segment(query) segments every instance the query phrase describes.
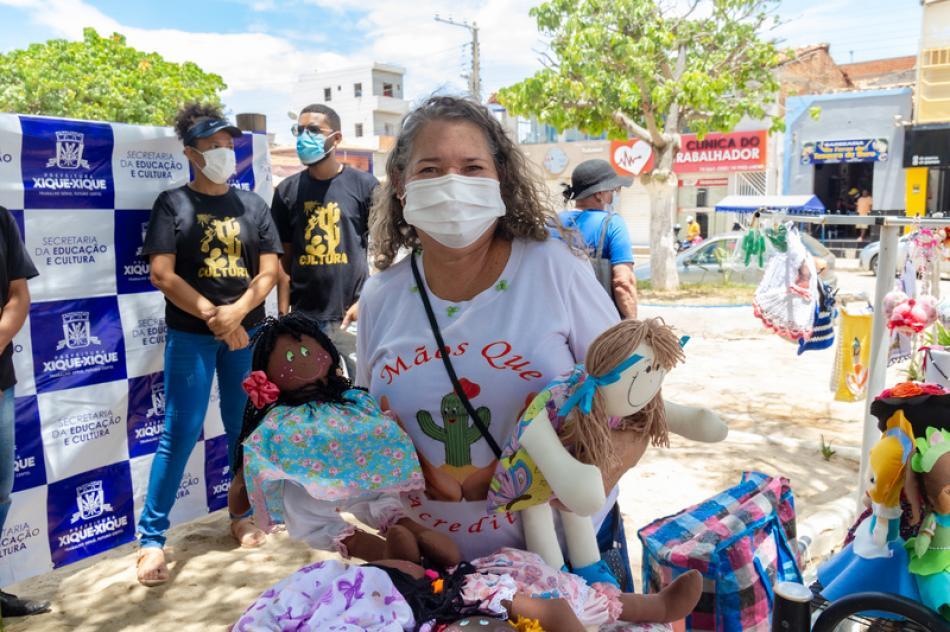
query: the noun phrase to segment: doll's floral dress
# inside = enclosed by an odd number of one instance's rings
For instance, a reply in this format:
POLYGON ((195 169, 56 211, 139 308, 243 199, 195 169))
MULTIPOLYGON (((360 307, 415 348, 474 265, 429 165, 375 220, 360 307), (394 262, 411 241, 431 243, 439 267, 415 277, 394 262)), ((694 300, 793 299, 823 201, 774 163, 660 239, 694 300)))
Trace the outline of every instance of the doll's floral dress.
POLYGON ((342 504, 369 495, 390 494, 423 489, 424 482, 415 448, 407 434, 391 419, 383 414, 375 400, 362 389, 350 389, 343 394, 344 403, 312 402, 295 406, 277 406, 268 412, 259 426, 244 442, 244 473, 250 499, 255 509, 257 522, 263 529, 283 520, 283 486, 287 481, 300 485, 315 499, 342 504))

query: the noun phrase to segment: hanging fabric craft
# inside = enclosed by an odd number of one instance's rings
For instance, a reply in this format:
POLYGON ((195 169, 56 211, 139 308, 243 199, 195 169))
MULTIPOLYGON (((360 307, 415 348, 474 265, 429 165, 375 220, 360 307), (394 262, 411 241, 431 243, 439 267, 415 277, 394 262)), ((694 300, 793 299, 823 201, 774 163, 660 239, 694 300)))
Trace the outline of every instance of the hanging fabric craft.
POLYGON ((813 333, 815 310, 818 303, 818 277, 814 261, 803 245, 798 231, 790 224, 766 232, 769 239, 779 252, 768 261, 762 280, 755 293, 753 304, 754 313, 768 329, 789 341, 796 342, 800 339, 809 340, 813 333))
POLYGON ((867 382, 869 374, 868 367, 870 352, 870 342, 873 317, 869 307, 856 308, 846 305, 841 308, 841 323, 832 386, 837 401, 854 402, 863 399, 866 395, 867 382))
POLYGON ((834 344, 835 336, 834 323, 837 313, 835 306, 837 290, 823 281, 819 281, 819 301, 816 308, 813 331, 811 338, 807 340, 800 338, 798 342, 798 356, 809 350, 820 350, 829 348, 834 344))
POLYGON ((762 232, 758 229, 754 227, 749 229, 744 236, 741 243, 741 251, 743 255, 744 264, 748 267, 754 259, 759 267, 764 267, 766 248, 766 239, 762 232))

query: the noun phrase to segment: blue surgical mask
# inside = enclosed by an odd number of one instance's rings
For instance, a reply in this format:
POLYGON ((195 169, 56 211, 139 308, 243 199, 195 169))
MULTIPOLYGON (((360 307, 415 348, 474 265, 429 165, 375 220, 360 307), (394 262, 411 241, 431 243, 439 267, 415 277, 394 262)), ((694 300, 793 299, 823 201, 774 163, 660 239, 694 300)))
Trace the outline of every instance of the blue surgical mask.
POLYGON ((297 152, 301 163, 308 166, 319 162, 325 158, 333 148, 327 151, 326 146, 328 138, 322 134, 313 134, 308 131, 302 131, 297 138, 297 152))

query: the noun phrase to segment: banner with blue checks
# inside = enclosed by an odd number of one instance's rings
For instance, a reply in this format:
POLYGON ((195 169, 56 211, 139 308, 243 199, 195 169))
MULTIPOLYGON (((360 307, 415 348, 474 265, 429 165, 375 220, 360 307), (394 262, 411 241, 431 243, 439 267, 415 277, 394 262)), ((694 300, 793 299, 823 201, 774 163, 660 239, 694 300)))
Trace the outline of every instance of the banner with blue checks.
MULTIPOLYGON (((132 541, 145 496, 151 462, 164 426, 163 354, 165 338, 164 299, 149 282, 149 266, 141 251, 153 202, 161 191, 183 185, 189 179, 189 167, 173 129, 0 114, 0 204, 12 212, 40 276, 29 282, 33 302, 28 320, 13 342, 16 372, 15 483, 11 509, 0 537, 0 587, 20 581, 132 541)), ((227 445, 218 407, 218 388, 214 385, 202 436, 188 462, 171 516, 174 525, 226 507, 228 484, 227 445)), ((238 167, 231 185, 259 193, 269 204, 273 189, 266 136, 248 133, 235 141, 238 167)))

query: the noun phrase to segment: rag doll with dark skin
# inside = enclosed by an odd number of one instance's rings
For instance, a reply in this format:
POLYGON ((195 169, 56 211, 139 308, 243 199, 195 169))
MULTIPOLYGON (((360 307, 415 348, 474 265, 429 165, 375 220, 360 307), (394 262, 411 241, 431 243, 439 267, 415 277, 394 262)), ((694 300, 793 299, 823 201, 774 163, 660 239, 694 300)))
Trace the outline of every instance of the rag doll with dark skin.
MULTIPOLYGON (((466 563, 433 581, 434 575, 417 564, 400 560, 383 560, 375 562, 374 566, 391 570, 390 575, 399 591, 405 596, 415 612, 418 620, 424 621, 433 614, 432 604, 439 596, 427 595, 430 584, 438 585, 440 593, 444 588, 449 594, 445 597, 454 601, 458 611, 476 607, 488 600, 488 595, 496 590, 504 590, 497 584, 480 589, 486 593, 479 595, 478 575, 493 572, 485 566, 492 559, 503 559, 514 551, 502 549, 498 554, 466 563)), ((501 619, 489 619, 484 616, 471 616, 446 626, 441 632, 462 632, 467 629, 512 629, 504 621, 505 617, 513 621, 521 618, 536 621, 545 632, 582 632, 595 622, 582 620, 577 613, 586 611, 585 605, 569 598, 542 596, 522 585, 524 575, 514 574, 519 590, 508 599, 501 600, 502 611, 493 614, 501 619), (479 625, 473 625, 473 619, 480 619, 479 625)), ((701 585, 702 578, 695 570, 679 577, 657 594, 616 593, 610 598, 619 602, 616 610, 605 620, 596 625, 617 621, 647 623, 667 623, 682 619, 691 612, 696 603, 696 587, 701 585)), ((541 571, 562 577, 557 583, 558 588, 564 589, 564 581, 584 581, 566 572, 548 568, 541 571)), ((556 594, 557 590, 547 592, 556 594)))
POLYGON ((398 559, 444 567, 455 565, 462 559, 458 548, 448 536, 425 528, 404 516, 398 493, 422 488, 424 484, 412 443, 394 421, 384 415, 365 390, 354 388, 341 372, 339 353, 315 321, 297 312, 267 320, 255 338, 251 374, 244 383, 249 399, 235 462, 237 469, 229 495, 229 510, 236 515, 244 515, 253 505, 256 521, 265 529, 275 522, 286 522, 290 535, 320 549, 337 549, 341 554, 367 560, 398 559), (360 521, 385 533, 385 538, 355 527, 341 517, 340 512, 350 512, 360 521))

